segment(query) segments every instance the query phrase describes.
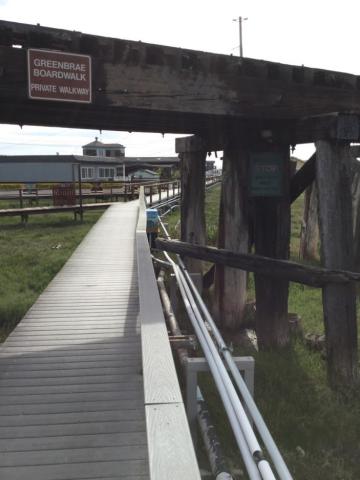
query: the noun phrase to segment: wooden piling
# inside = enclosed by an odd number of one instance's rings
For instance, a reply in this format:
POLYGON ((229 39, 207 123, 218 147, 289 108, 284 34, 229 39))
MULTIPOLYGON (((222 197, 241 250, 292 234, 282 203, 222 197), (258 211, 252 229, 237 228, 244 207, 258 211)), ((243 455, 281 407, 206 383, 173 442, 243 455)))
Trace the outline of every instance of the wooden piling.
MULTIPOLYGON (((290 230, 290 198, 289 194, 290 170, 289 148, 287 146, 281 147, 269 146, 268 151, 276 155, 281 159, 281 180, 282 188, 278 195, 266 196, 254 196, 254 241, 256 254, 285 260, 289 258, 290 230)), ((289 342, 288 303, 288 297, 289 281, 277 279, 269 281, 269 278, 255 273, 256 309, 256 329, 259 348, 274 348, 287 346, 289 342)))
MULTIPOLYGON (((187 142, 186 139, 177 139, 176 146, 177 150, 180 154, 181 162, 181 240, 195 244, 205 245, 206 241, 205 210, 205 180, 206 158, 206 150, 201 140, 196 137, 187 137, 196 140, 187 142), (183 145, 179 147, 180 140, 185 140, 183 145)), ((202 273, 202 262, 195 259, 186 259, 186 264, 189 271, 197 273, 202 273)))
MULTIPOLYGON (((318 140, 316 144, 316 176, 319 195, 319 222, 321 241, 321 254, 323 266, 330 269, 353 269, 353 245, 351 183, 351 157, 349 144, 318 140)), ((357 332, 355 287, 352 283, 348 285, 326 285, 323 289, 323 300, 328 376, 330 384, 335 388, 354 385, 358 381, 357 361, 357 332)))
POLYGON ((318 196, 316 184, 315 182, 305 190, 304 201, 304 208, 300 244, 299 258, 307 260, 317 261, 319 257, 318 253, 319 239, 318 216, 318 196))
MULTIPOLYGON (((248 253, 248 220, 247 171, 248 151, 243 147, 232 147, 224 150, 222 183, 218 235, 218 248, 224 248, 239 253, 248 253)), ((215 274, 214 305, 214 312, 218 322, 224 327, 232 330, 242 325, 246 303, 247 272, 222 265, 216 265, 215 274)))

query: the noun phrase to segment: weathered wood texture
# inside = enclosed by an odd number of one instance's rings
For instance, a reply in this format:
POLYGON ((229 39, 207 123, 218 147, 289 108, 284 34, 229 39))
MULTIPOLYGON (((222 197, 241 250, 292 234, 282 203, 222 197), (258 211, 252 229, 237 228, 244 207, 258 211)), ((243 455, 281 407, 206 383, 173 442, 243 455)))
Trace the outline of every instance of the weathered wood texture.
POLYGON ((290 180, 290 200, 292 204, 314 181, 315 179, 315 169, 316 155, 314 154, 302 167, 290 180))
MULTIPOLYGON (((87 128, 187 133, 217 131, 226 132, 230 124, 237 130, 239 118, 255 118, 254 126, 263 127, 270 126, 266 119, 281 119, 284 127, 294 128, 294 122, 288 120, 335 112, 360 112, 360 85, 358 76, 342 73, 236 57, 90 35, 78 32, 0 21, 0 99, 1 103, 0 122, 25 124, 70 126, 87 128), (26 49, 31 47, 57 50, 90 55, 93 61, 93 103, 89 105, 75 105, 64 102, 31 101, 27 97, 26 49), (11 47, 22 44, 22 49, 11 47)), ((305 128, 307 134, 314 130, 312 125, 305 128)))
POLYGON ((137 273, 134 244, 138 205, 134 202, 111 206, 85 238, 70 259, 49 285, 0 349, 0 479, 5 480, 38 479, 36 480, 127 478, 149 479, 142 375, 137 273))
POLYGON ((146 206, 142 188, 141 187, 139 216, 136 234, 136 239, 138 266, 140 313, 143 362, 143 374, 150 476, 151 480, 181 480, 185 478, 191 480, 200 480, 200 475, 180 390, 168 337, 167 329, 150 254, 150 250, 146 234, 146 206))
MULTIPOLYGON (((79 213, 80 211, 80 205, 74 205, 70 206, 60 206, 28 207, 22 208, 0 209, 0 217, 15 216, 24 216, 35 215, 40 214, 40 215, 52 213, 70 212, 79 213)), ((112 204, 109 202, 104 203, 84 204, 82 206, 82 210, 96 210, 109 208, 108 207, 112 204)))
POLYGON ((356 271, 360 271, 360 165, 359 161, 354 158, 352 165, 352 182, 351 186, 352 200, 353 224, 354 250, 354 268, 356 271))
MULTIPOLYGON (((206 157, 206 150, 197 150, 181 153, 181 183, 182 187, 181 196, 181 240, 187 242, 196 244, 205 245, 206 241, 205 206, 205 179, 206 157)), ((185 259, 187 267, 190 272, 202 272, 202 263, 197 260, 191 259, 185 259)))
MULTIPOLYGON (((254 241, 256 254, 285 260, 289 258, 290 240, 290 209, 289 186, 290 163, 289 158, 289 149, 285 147, 278 150, 283 158, 283 195, 278 198, 256 198, 254 202, 254 241)), ((289 343, 288 305, 288 280, 274 279, 270 282, 268 277, 255 273, 256 309, 256 330, 259 348, 283 347, 289 343)))
POLYGON ((193 245, 188 243, 158 238, 155 243, 159 249, 185 256, 189 256, 209 262, 260 274, 266 276, 270 280, 272 276, 278 279, 287 280, 315 287, 321 287, 328 284, 341 285, 347 285, 354 281, 360 281, 360 273, 348 271, 324 269, 305 265, 294 262, 251 254, 241 254, 213 247, 193 245))
MULTIPOLYGON (((243 148, 228 148, 224 150, 223 165, 223 170, 218 231, 218 248, 226 249, 236 253, 248 253, 249 249, 248 226, 248 198, 247 185, 248 181, 247 174, 248 152, 243 148)), ((218 322, 222 326, 229 329, 234 329, 240 327, 242 323, 246 301, 247 273, 238 269, 231 268, 218 264, 215 271, 214 308, 214 312, 218 322)))
MULTIPOLYGON (((319 215, 322 263, 326 268, 347 269, 353 268, 353 242, 351 186, 351 158, 349 145, 333 144, 319 140, 316 144, 316 174, 319 197, 319 215)), ((358 376, 356 305, 355 287, 353 283, 346 285, 328 285, 323 288, 324 322, 325 326, 328 373, 330 383, 335 387, 354 384, 357 380, 358 376)))
POLYGON ((304 200, 304 207, 303 218, 301 227, 300 246, 299 257, 306 260, 315 261, 319 259, 319 238, 318 215, 318 194, 316 184, 314 181, 305 191, 304 200))

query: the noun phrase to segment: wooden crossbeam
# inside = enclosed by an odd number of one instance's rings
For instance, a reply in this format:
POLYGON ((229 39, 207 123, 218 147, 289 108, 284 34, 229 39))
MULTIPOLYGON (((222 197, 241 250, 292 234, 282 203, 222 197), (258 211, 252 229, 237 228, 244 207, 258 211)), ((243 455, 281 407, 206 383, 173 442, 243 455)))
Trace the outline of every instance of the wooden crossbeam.
POLYGON ((282 260, 256 255, 234 253, 228 250, 205 246, 195 245, 189 243, 159 238, 156 241, 156 248, 166 251, 223 265, 276 278, 286 279, 295 282, 314 287, 321 287, 328 284, 348 284, 354 281, 360 281, 360 273, 337 270, 332 270, 304 265, 294 262, 282 260))
POLYGON ((251 120, 250 128, 258 135, 264 129, 279 128, 296 143, 305 143, 322 137, 323 126, 333 125, 335 138, 359 137, 360 93, 360 78, 355 75, 246 58, 240 59, 236 57, 97 36, 77 32, 11 22, 0 21, 0 123, 10 123, 120 130, 184 133, 202 133, 212 138, 214 133, 239 132, 239 122, 244 125, 251 120), (48 49, 91 56, 93 67, 92 104, 80 104, 31 100, 28 95, 26 53, 29 48, 48 49), (332 112, 352 112, 343 122, 319 117, 331 116, 332 112))
POLYGON ((292 178, 290 182, 290 200, 292 204, 315 179, 315 168, 316 154, 313 154, 310 158, 302 167, 292 178))

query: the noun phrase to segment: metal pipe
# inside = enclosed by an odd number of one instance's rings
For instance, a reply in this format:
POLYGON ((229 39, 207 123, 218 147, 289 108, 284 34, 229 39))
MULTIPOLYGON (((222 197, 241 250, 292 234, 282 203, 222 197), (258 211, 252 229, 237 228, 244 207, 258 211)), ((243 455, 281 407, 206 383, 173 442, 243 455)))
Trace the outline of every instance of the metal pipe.
MULTIPOLYGON (((242 377, 239 372, 233 359, 222 337, 208 311, 202 299, 184 265, 178 255, 180 265, 181 265, 187 281, 189 284, 214 334, 215 338, 227 364, 242 395, 244 400, 264 442, 269 454, 273 461, 281 479, 282 480, 291 480, 292 477, 267 427, 260 413, 257 408, 255 403, 242 377)), ((262 468, 265 473, 272 470, 268 464, 269 469, 264 467, 264 463, 268 462, 262 460, 262 468)), ((160 223, 165 234, 169 238, 168 232, 160 219, 160 223)))
MULTIPOLYGON (((230 352, 197 289, 192 280, 181 258, 178 256, 179 262, 188 283, 211 329, 220 351, 221 351, 235 381, 252 418, 257 428, 260 435, 280 477, 280 480, 292 480, 293 478, 288 469, 277 446, 276 445, 246 385, 234 361, 230 352)), ((163 223, 160 218, 160 224, 167 238, 171 238, 170 237, 163 223)))
POLYGON ((293 478, 288 469, 277 446, 276 445, 257 407, 255 402, 246 385, 235 363, 231 354, 218 329, 207 308, 181 259, 180 264, 182 269, 194 295, 204 315, 206 320, 210 326, 219 349, 222 353, 245 403, 262 439, 279 475, 281 480, 292 480, 293 478))
POLYGON ((203 333, 196 320, 194 312, 185 292, 183 284, 179 277, 178 271, 179 271, 178 267, 174 265, 176 267, 174 270, 177 277, 178 283, 184 302, 188 314, 201 345, 202 345, 203 351, 208 363, 228 417, 237 443, 247 470, 249 474, 250 480, 262 480, 253 457, 250 452, 242 430, 237 420, 237 418, 227 390, 217 366, 210 352, 203 333))
POLYGON ((153 255, 151 255, 151 258, 157 263, 158 263, 163 266, 167 268, 172 268, 172 265, 168 262, 165 261, 158 258, 153 255))
MULTIPOLYGON (((196 330, 200 330, 204 338, 208 348, 214 360, 221 375, 223 384, 227 390, 232 403, 235 408, 235 412, 242 429, 252 455, 254 455, 258 452, 261 452, 261 448, 257 440, 247 416, 244 410, 226 369, 216 348, 201 318, 201 316, 196 304, 193 302, 191 306, 197 325, 193 323, 194 329, 196 326, 196 330)), ((179 284, 186 293, 186 296, 190 304, 191 291, 186 282, 184 274, 176 264, 165 254, 166 258, 173 264, 175 274, 179 284)))
POLYGON ((198 423, 207 452, 210 465, 212 472, 216 478, 216 480, 233 480, 231 475, 227 472, 228 468, 225 464, 219 441, 213 426, 208 408, 199 387, 197 387, 197 417, 198 423))
MULTIPOLYGON (((197 416, 200 429, 207 453, 212 472, 217 480, 233 480, 232 476, 227 471, 227 467, 215 429, 212 423, 208 409, 199 387, 197 387, 198 409, 198 414, 197 416)), ((181 335, 182 333, 172 309, 170 300, 165 287, 164 278, 164 271, 161 269, 157 281, 166 319, 172 335, 181 335)), ((188 356, 188 352, 186 348, 178 348, 177 352, 181 365, 185 367, 188 356)))
MULTIPOLYGON (((261 455, 262 451, 246 414, 227 371, 204 323, 199 317, 200 315, 197 305, 191 302, 191 307, 196 320, 193 325, 197 332, 199 331, 206 342, 206 346, 210 354, 211 358, 214 362, 219 373, 223 384, 227 392, 246 441, 252 456, 261 455)), ((178 281, 186 293, 189 302, 191 297, 191 292, 179 267, 175 264, 175 275, 177 275, 178 281)), ((202 344, 203 350, 205 346, 202 344)))
POLYGON ((163 217, 172 212, 175 208, 179 208, 181 206, 178 204, 171 206, 171 208, 163 213, 163 214, 160 215, 160 217, 163 217))

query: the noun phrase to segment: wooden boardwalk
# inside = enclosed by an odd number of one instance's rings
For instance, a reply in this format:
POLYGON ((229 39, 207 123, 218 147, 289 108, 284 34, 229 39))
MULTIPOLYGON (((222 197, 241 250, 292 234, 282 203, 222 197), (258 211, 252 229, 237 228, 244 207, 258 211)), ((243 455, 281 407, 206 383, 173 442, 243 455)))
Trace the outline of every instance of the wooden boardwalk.
POLYGON ((89 233, 64 267, 54 279, 0 349, 0 479, 4 480, 141 479, 149 478, 143 389, 135 237, 138 202, 112 205, 89 233))

